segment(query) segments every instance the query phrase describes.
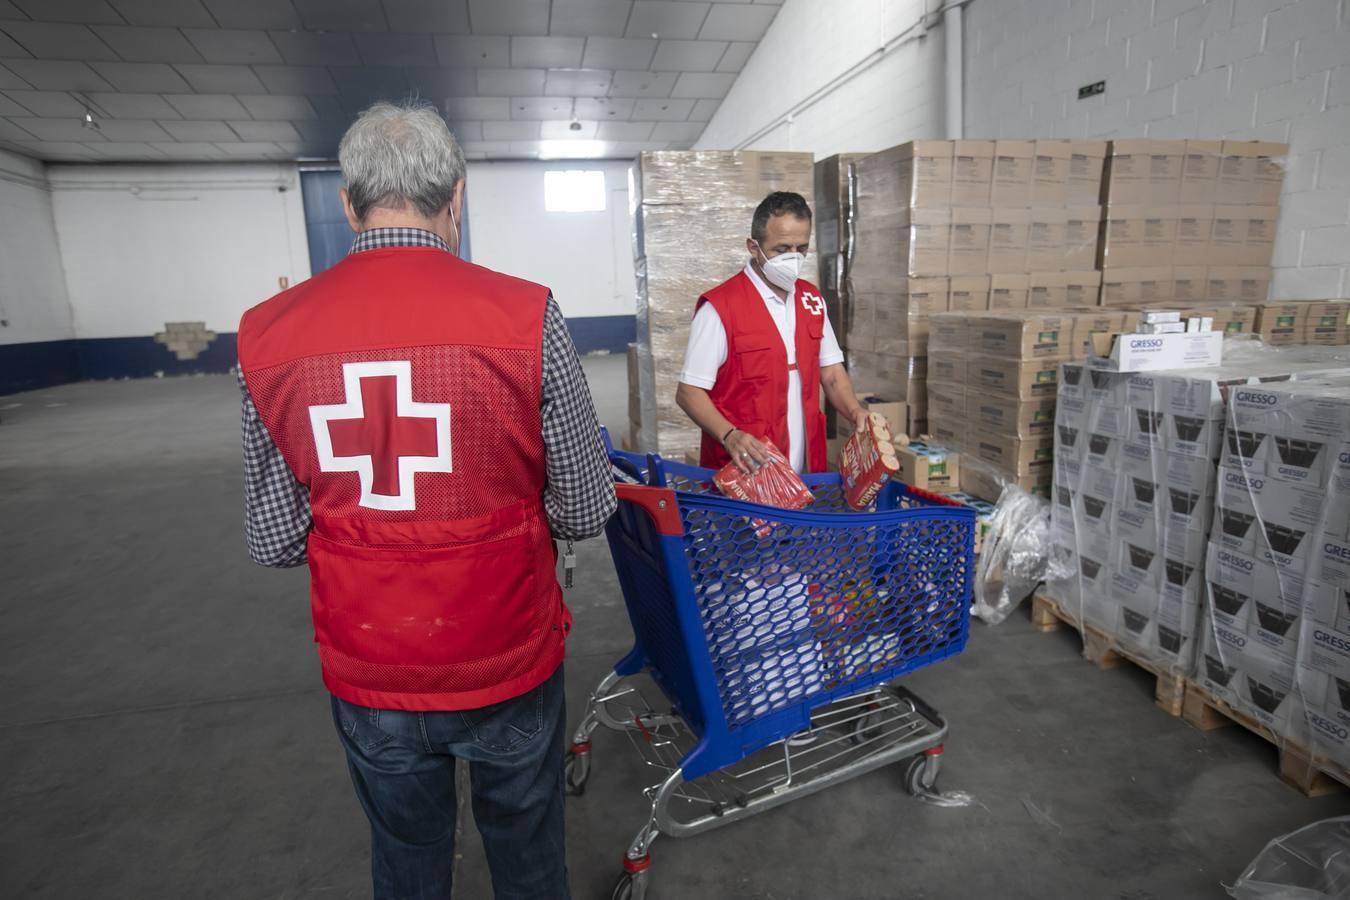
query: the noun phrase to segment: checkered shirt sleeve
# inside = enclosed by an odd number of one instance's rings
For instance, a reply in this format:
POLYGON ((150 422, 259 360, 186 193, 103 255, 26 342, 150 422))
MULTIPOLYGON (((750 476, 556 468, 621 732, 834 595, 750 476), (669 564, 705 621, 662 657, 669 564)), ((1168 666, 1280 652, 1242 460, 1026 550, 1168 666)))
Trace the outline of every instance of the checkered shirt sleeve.
POLYGON ((546 456, 545 508, 554 536, 569 540, 589 538, 599 534, 616 508, 617 504, 608 458, 600 438, 599 425, 583 370, 559 306, 550 294, 546 306, 543 331, 541 424, 546 456))
POLYGON ((242 395, 242 435, 244 471, 246 541, 250 557, 260 565, 278 568, 294 567, 305 563, 307 538, 312 521, 308 489, 295 478, 259 415, 247 387, 242 370, 239 370, 238 380, 242 395))

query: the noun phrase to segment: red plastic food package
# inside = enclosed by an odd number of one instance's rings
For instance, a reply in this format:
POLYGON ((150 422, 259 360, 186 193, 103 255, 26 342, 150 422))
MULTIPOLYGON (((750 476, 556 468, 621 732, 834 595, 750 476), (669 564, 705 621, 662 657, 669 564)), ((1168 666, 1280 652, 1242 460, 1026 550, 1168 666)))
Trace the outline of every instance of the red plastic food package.
POLYGON ((716 473, 713 478, 714 483, 723 494, 734 499, 788 509, 800 509, 812 503, 815 498, 778 448, 770 441, 765 440, 764 444, 769 453, 770 461, 751 473, 744 473, 733 463, 729 463, 716 473))
MULTIPOLYGON (((887 420, 878 414, 870 414, 864 429, 851 435, 842 448, 840 459, 840 472, 844 483, 847 503, 855 510, 866 510, 871 506, 883 486, 898 475, 899 463, 887 420)), ((908 443, 907 436, 899 435, 900 443, 908 443)))

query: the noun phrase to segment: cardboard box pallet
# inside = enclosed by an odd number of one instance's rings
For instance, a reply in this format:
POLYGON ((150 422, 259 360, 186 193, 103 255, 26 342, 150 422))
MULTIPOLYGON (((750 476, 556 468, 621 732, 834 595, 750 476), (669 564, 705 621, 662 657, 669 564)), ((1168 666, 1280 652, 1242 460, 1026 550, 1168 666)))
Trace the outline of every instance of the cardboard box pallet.
MULTIPOLYGON (((1052 596, 1084 606, 1091 622, 1151 661, 1177 671, 1188 672, 1204 635, 1201 624, 1216 562, 1215 534, 1229 534, 1222 548, 1233 571, 1249 577, 1254 568, 1232 554, 1252 550, 1268 538, 1273 552, 1298 551, 1300 527, 1311 521, 1312 490, 1262 487, 1267 471, 1255 475, 1216 461, 1223 447, 1239 447, 1253 469, 1298 448, 1306 464, 1316 467, 1317 460, 1306 452, 1312 434, 1290 431, 1283 445, 1272 441, 1267 455, 1248 420, 1230 418, 1231 438, 1225 439, 1225 418, 1240 406, 1262 411, 1273 404, 1269 393, 1336 368, 1335 355, 1307 350, 1302 356, 1279 355, 1238 366, 1139 373, 1106 372, 1079 365, 1065 365, 1057 409, 1051 538, 1074 565, 1076 577, 1049 586, 1052 596), (1253 505, 1268 497, 1269 530, 1256 525, 1253 505), (1251 543, 1237 543, 1242 533, 1251 543), (1238 483, 1223 473, 1233 471, 1238 483)), ((1231 591, 1223 594, 1218 619, 1231 631, 1237 611, 1231 591)), ((1303 418, 1325 424, 1326 414, 1303 418)))
MULTIPOLYGON (((700 294, 739 271, 745 264, 744 243, 753 211, 769 191, 788 190, 813 199, 814 163, 810 154, 745 151, 665 151, 641 153, 633 171, 634 202, 633 233, 638 311, 637 351, 639 448, 675 456, 698 441, 698 430, 674 402, 694 305, 700 294), (699 223, 691 237, 689 222, 699 223)), ((805 279, 817 282, 814 253, 802 272, 805 279)))
POLYGON ((1064 360, 1081 355, 1085 342, 1100 331, 1118 331, 1127 322, 1127 314, 1094 308, 1046 311, 992 311, 963 314, 951 312, 934 317, 931 323, 929 400, 929 429, 937 440, 961 451, 965 462, 962 484, 965 491, 988 500, 996 501, 1004 483, 1012 483, 1036 494, 1047 495, 1052 478, 1053 428, 1059 367, 1064 360))
POLYGON ((1234 437, 1220 464, 1214 526, 1208 550, 1204 626, 1201 633, 1196 680, 1206 691, 1283 739, 1343 766, 1350 765, 1350 606, 1350 470, 1341 448, 1350 447, 1350 379, 1343 373, 1249 386, 1231 392, 1226 420, 1234 437))

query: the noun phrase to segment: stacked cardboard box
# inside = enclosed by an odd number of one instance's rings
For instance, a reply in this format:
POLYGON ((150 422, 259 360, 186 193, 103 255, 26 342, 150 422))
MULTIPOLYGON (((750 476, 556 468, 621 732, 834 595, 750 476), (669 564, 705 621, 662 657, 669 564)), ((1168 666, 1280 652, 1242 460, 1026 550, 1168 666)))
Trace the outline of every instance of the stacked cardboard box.
POLYGON ((1106 146, 1102 141, 913 141, 854 162, 856 200, 844 339, 853 380, 860 388, 907 402, 911 411, 910 434, 922 433, 927 415, 929 317, 945 311, 967 312, 1096 306, 1101 274, 1095 269, 1101 173, 1106 146))
POLYGON ((1286 145, 1257 142, 1124 140, 1110 143, 1103 184, 1100 266, 1103 271, 1102 304, 1123 306, 1188 301, 1260 303, 1266 300, 1270 282, 1270 269, 1286 145))
POLYGON ((1344 375, 1243 388, 1230 393, 1228 435, 1223 451, 1214 506, 1215 525, 1208 553, 1206 606, 1195 679, 1203 688, 1314 755, 1350 768, 1350 381, 1344 375))
POLYGON ((997 500, 1005 482, 1048 497, 1053 476, 1052 459, 1059 366, 1065 361, 1081 357, 1091 332, 1117 333, 1127 326, 1127 313, 1097 309, 1090 311, 1046 311, 1016 310, 942 314, 933 318, 930 358, 929 428, 934 440, 963 453, 962 490, 988 500, 997 500))
POLYGON ((1306 305, 1304 326, 1302 330, 1302 343, 1311 345, 1340 346, 1350 343, 1350 299, 1311 301, 1306 305))
MULTIPOLYGON (((1111 291, 1119 289, 1121 285, 1112 281, 1108 274, 1103 296, 1105 306, 1120 310, 1176 309, 1188 316, 1211 317, 1214 321, 1214 329, 1229 335, 1253 334, 1270 346, 1310 345, 1339 346, 1350 344, 1350 299, 1268 301, 1256 303, 1225 300, 1198 301, 1189 297, 1173 302, 1152 298, 1132 303, 1118 298, 1113 303, 1111 291)), ((1259 290, 1265 291, 1264 281, 1259 290)), ((1177 281, 1178 293, 1182 285, 1177 281)))
POLYGON ((950 142, 919 140, 854 161, 852 246, 848 270, 848 304, 841 341, 847 351, 850 373, 856 389, 906 404, 908 421, 900 428, 913 436, 923 430, 926 411, 927 344, 929 315, 948 309, 947 259, 951 211, 952 156, 950 142))
POLYGON ((1274 346, 1305 344, 1328 346, 1341 346, 1350 342, 1350 300, 1324 300, 1320 301, 1285 301, 1264 303, 1256 306, 1253 330, 1266 344, 1274 346))
POLYGON ((1195 657, 1199 623, 1204 602, 1206 562, 1215 506, 1218 458, 1223 447, 1225 400, 1265 381, 1281 382, 1316 375, 1336 365, 1331 352, 1310 350, 1220 367, 1129 374, 1109 372, 1070 363, 1062 368, 1055 431, 1054 489, 1051 508, 1052 552, 1067 563, 1072 577, 1047 583, 1045 590, 1068 610, 1141 656, 1177 672, 1189 672, 1195 657))
MULTIPOLYGON (((745 248, 754 209, 771 191, 793 191, 813 199, 813 159, 811 154, 738 151, 674 151, 642 153, 630 175, 634 220, 634 248, 637 283, 637 360, 640 429, 636 443, 639 449, 678 458, 699 443, 699 431, 674 402, 693 312, 699 295, 743 269, 747 259, 745 248)), ((801 277, 815 282, 815 255, 809 257, 801 277)))
POLYGON ((838 335, 847 333, 846 313, 849 309, 848 298, 848 261, 851 242, 852 186, 849 166, 867 154, 843 153, 815 162, 814 187, 815 205, 814 210, 815 248, 819 263, 819 283, 831 322, 838 335))

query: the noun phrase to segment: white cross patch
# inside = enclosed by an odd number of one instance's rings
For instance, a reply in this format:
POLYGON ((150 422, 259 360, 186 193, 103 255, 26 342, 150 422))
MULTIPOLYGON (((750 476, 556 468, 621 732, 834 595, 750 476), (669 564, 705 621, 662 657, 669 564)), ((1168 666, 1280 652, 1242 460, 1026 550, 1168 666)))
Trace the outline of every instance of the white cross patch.
POLYGON ((825 303, 822 297, 809 292, 803 292, 801 296, 801 302, 804 308, 813 315, 820 316, 824 314, 826 309, 825 303))
POLYGON ((452 473, 450 404, 418 402, 411 397, 412 378, 410 361, 382 361, 343 364, 345 403, 311 406, 308 410, 321 472, 356 472, 360 480, 360 506, 373 509, 402 511, 416 509, 415 474, 419 472, 452 473))

